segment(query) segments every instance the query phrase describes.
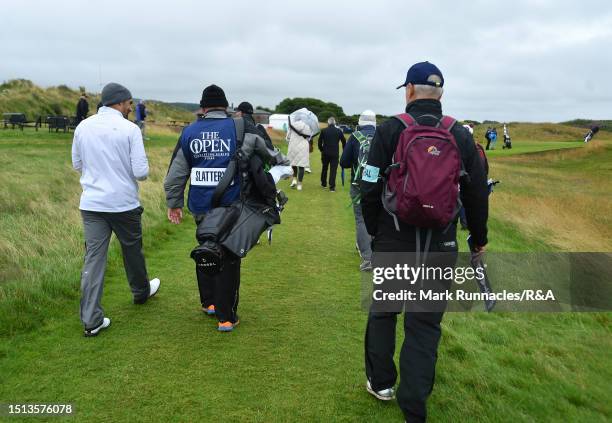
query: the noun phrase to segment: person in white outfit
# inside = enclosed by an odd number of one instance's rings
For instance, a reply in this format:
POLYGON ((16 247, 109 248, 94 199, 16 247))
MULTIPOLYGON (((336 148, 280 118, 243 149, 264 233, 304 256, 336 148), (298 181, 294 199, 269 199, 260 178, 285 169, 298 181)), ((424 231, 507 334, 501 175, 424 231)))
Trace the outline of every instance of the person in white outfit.
POLYGON ((101 305, 108 248, 112 232, 117 236, 122 250, 124 266, 135 304, 143 304, 158 291, 160 283, 159 278, 149 281, 142 246, 142 235, 141 216, 143 212, 138 195, 138 180, 147 179, 149 168, 140 129, 126 118, 132 110, 132 95, 128 89, 116 83, 109 83, 102 89, 102 105, 97 114, 82 121, 75 130, 72 148, 72 167, 81 174, 80 181, 83 190, 79 206, 82 216, 86 249, 81 281, 80 317, 85 328, 84 336, 95 336, 112 322, 105 315, 101 305))
POLYGON ((298 192, 302 190, 302 183, 305 169, 310 167, 309 159, 310 147, 310 139, 313 135, 312 130, 305 122, 301 121, 290 122, 292 123, 288 129, 287 140, 289 144, 288 149, 287 156, 291 163, 293 170, 293 180, 291 184, 291 188, 297 188, 298 192))

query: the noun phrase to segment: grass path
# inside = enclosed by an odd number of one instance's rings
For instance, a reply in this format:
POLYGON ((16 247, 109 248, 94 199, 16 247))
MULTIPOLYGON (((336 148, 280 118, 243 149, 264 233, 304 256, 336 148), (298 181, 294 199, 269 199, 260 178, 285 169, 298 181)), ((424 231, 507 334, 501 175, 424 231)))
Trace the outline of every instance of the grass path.
MULTIPOLYGON (((41 402, 74 403, 76 410, 74 421, 139 421, 292 422, 296 421, 381 422, 404 421, 395 403, 380 404, 364 392, 362 340, 366 317, 359 304, 360 286, 359 259, 353 247, 353 220, 348 204, 348 186, 333 194, 318 188, 318 165, 313 154, 313 174, 306 177, 304 192, 292 192, 281 226, 275 229, 273 246, 258 245, 243 262, 240 314, 242 324, 231 334, 217 334, 215 321, 199 312, 193 265, 187 254, 195 244, 194 226, 189 218, 180 226, 165 224, 151 198, 143 219, 149 220, 145 251, 150 274, 163 280, 160 295, 143 306, 133 306, 115 241, 111 250, 103 302, 107 316, 112 318, 112 327, 95 339, 83 339, 76 299, 57 307, 60 311, 47 317, 42 327, 4 339, 0 347, 0 402, 41 402)), ((445 317, 435 390, 429 404, 431 421, 608 421, 612 416, 609 402, 611 373, 610 313, 602 314, 449 314, 445 317)), ((499 249, 539 245, 525 238, 498 215, 493 215, 492 237, 499 249)), ((153 161, 158 168, 168 163, 171 141, 152 148, 160 158, 153 161)), ((159 183, 160 169, 151 183, 159 183)))

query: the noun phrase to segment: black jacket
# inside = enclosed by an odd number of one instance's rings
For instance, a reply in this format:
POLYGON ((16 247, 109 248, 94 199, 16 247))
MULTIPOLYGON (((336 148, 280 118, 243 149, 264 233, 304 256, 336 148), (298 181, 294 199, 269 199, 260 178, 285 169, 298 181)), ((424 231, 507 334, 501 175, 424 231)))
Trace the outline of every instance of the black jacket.
POLYGON ((346 143, 346 139, 342 131, 334 125, 331 125, 326 128, 322 130, 319 136, 318 143, 318 147, 322 154, 332 157, 339 157, 339 143, 342 142, 342 148, 344 149, 346 143))
POLYGON ((79 100, 77 104, 76 111, 76 116, 78 120, 82 120, 86 118, 89 111, 89 106, 87 100, 83 98, 79 99, 79 100))
MULTIPOLYGON (((470 177, 463 177, 461 183, 461 198, 466 211, 467 223, 475 244, 479 246, 487 245, 488 193, 485 174, 481 159, 477 151, 471 134, 458 123, 451 130, 459 147, 464 168, 470 177)), ((396 230, 392 217, 383 208, 381 197, 383 183, 380 177, 377 183, 372 183, 365 181, 360 181, 362 212, 368 232, 375 237, 375 242, 382 238, 403 242, 414 242, 415 236, 415 227, 400 222, 400 232, 396 230)), ((403 124, 393 117, 377 127, 376 133, 371 144, 368 159, 368 166, 379 168, 379 175, 383 175, 388 166, 392 164, 392 158, 396 148, 399 137, 404 128, 403 124)), ((441 103, 436 100, 417 100, 406 105, 406 112, 410 113, 421 124, 434 126, 442 115, 441 103)), ((442 230, 433 230, 432 241, 443 239, 442 230)), ((447 231, 454 238, 455 230, 447 231)))
POLYGON ((243 118, 245 122, 246 133, 252 133, 260 135, 263 139, 267 141, 269 148, 273 148, 271 139, 263 125, 255 123, 254 118, 249 114, 243 114, 243 118))

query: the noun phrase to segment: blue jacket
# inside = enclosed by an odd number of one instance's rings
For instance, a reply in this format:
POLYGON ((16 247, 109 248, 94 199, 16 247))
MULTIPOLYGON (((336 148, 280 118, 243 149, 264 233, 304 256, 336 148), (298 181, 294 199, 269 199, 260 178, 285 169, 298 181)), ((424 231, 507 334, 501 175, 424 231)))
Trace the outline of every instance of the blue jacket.
MULTIPOLYGON (((340 166, 343 168, 351 168, 351 182, 355 181, 354 180, 354 174, 356 169, 358 165, 359 153, 360 144, 353 134, 351 134, 340 159, 340 166)), ((376 129, 373 125, 368 125, 364 126, 358 126, 357 130, 362 132, 364 135, 373 137, 376 129)))
POLYGON ((136 118, 136 121, 144 121, 146 117, 146 107, 144 104, 138 103, 136 106, 135 114, 136 118))

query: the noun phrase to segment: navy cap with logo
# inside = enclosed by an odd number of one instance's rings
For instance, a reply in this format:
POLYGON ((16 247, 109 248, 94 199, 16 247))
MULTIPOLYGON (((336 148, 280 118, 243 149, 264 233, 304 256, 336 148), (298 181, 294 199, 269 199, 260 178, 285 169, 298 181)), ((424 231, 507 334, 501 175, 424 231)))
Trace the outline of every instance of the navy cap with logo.
POLYGON ((397 87, 397 89, 407 86, 409 83, 415 85, 428 85, 438 87, 443 87, 444 83, 444 79, 440 70, 432 63, 426 61, 417 63, 410 67, 407 73, 406 80, 403 84, 397 87))

